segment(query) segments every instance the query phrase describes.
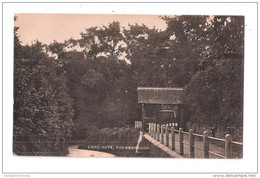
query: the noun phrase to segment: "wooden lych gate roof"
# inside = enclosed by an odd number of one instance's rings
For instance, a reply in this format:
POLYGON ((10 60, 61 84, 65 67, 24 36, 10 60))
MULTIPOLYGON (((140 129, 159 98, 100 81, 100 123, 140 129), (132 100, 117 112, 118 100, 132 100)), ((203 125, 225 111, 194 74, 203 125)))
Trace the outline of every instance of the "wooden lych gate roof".
POLYGON ((184 104, 183 97, 183 88, 163 88, 145 87, 139 87, 137 88, 138 96, 138 103, 147 104, 184 104))

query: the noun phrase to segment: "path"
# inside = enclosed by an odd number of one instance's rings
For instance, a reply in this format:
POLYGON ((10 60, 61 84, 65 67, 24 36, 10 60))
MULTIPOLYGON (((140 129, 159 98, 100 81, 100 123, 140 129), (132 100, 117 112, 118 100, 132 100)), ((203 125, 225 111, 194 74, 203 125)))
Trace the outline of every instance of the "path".
POLYGON ((109 153, 96 151, 90 150, 78 149, 78 145, 73 145, 75 146, 69 146, 69 152, 68 156, 71 157, 104 157, 108 158, 107 157, 111 158, 112 157, 117 157, 114 155, 109 153))

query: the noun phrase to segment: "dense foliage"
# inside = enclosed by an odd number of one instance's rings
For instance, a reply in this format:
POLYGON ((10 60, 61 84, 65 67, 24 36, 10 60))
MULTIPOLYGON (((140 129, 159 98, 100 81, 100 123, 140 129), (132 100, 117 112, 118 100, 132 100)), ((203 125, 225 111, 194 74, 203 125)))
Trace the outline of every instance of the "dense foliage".
POLYGON ((73 139, 88 138, 94 130, 132 125, 140 116, 140 109, 137 103, 137 93, 136 88, 140 86, 159 87, 184 87, 186 92, 186 101, 190 109, 191 125, 197 132, 214 127, 217 131, 217 136, 223 137, 228 127, 236 127, 234 134, 236 140, 242 140, 243 118, 242 108, 243 104, 243 71, 244 17, 208 16, 176 16, 172 18, 162 17, 167 25, 165 31, 137 24, 122 28, 118 22, 113 22, 107 26, 89 28, 81 33, 81 39, 69 39, 62 43, 55 41, 48 45, 44 45, 39 42, 35 42, 30 46, 22 46, 17 35, 18 27, 15 27, 14 53, 15 58, 14 129, 14 150, 16 154, 34 154, 45 155, 67 149, 65 143, 71 134, 73 139))
POLYGON ((99 129, 96 127, 90 127, 91 131, 86 137, 84 142, 89 145, 121 145, 136 146, 137 142, 140 132, 140 130, 132 127, 121 127, 107 128, 99 129))
POLYGON ((17 37, 15 34, 15 45, 14 76, 14 131, 13 138, 14 154, 21 155, 66 155, 68 151, 66 140, 70 138, 73 123, 72 118, 73 114, 72 101, 68 93, 66 82, 63 72, 59 72, 59 65, 55 60, 48 58, 41 43, 37 41, 30 46, 21 46, 17 37))
POLYGON ((203 57, 199 65, 199 70, 192 78, 192 79, 186 87, 187 97, 188 103, 190 104, 192 113, 191 118, 192 123, 195 123, 208 128, 212 127, 219 132, 217 136, 223 138, 228 128, 234 130, 234 139, 242 141, 243 115, 243 68, 244 50, 243 46, 244 40, 244 17, 222 17, 215 17, 212 21, 211 28, 207 30, 210 31, 209 45, 207 47, 207 52, 203 57))

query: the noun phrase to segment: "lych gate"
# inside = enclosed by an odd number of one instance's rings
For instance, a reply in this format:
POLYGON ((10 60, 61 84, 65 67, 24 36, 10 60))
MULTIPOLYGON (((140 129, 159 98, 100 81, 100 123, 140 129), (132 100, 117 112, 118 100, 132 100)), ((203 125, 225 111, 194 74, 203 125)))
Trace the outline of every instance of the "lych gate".
POLYGON ((139 87, 137 88, 138 96, 138 103, 140 103, 142 107, 142 117, 143 129, 147 130, 148 125, 146 125, 150 122, 161 124, 174 123, 175 126, 185 128, 186 122, 187 122, 189 118, 189 113, 188 115, 186 104, 184 103, 183 96, 183 88, 163 88, 143 87, 139 87))

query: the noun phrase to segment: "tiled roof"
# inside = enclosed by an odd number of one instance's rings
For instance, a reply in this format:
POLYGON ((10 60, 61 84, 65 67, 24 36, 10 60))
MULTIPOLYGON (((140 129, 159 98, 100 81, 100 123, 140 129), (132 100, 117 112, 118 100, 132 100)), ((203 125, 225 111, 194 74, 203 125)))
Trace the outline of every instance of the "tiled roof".
POLYGON ((162 88, 144 87, 139 87, 137 88, 138 96, 138 103, 151 104, 183 104, 183 88, 162 88))

